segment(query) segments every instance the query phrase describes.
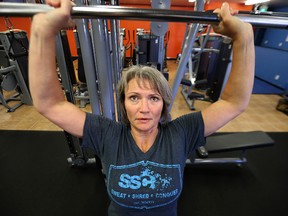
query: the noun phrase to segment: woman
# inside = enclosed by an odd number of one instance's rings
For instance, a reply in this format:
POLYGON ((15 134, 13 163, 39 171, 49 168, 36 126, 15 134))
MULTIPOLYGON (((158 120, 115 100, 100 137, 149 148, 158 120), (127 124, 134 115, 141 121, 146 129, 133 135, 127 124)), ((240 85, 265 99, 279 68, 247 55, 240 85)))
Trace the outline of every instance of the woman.
POLYGON ((109 215, 154 215, 177 216, 177 202, 182 189, 183 174, 186 158, 198 147, 205 144, 205 137, 214 132, 245 110, 249 102, 253 84, 254 72, 254 50, 253 31, 251 25, 244 22, 233 16, 236 12, 230 9, 228 4, 224 3, 220 9, 215 10, 221 19, 220 24, 213 26, 216 33, 228 35, 233 41, 233 56, 231 73, 220 100, 212 104, 204 110, 186 115, 168 122, 168 107, 171 101, 171 93, 167 81, 158 71, 148 67, 132 67, 122 76, 119 85, 120 98, 123 123, 113 121, 103 117, 84 112, 65 100, 55 69, 55 36, 61 29, 75 25, 70 16, 72 4, 69 0, 47 0, 47 3, 58 8, 45 14, 38 14, 34 16, 31 30, 29 65, 29 74, 30 88, 35 108, 51 121, 70 133, 83 139, 83 147, 92 149, 101 160, 103 165, 103 170, 107 178, 107 190, 112 202, 109 207, 109 215))

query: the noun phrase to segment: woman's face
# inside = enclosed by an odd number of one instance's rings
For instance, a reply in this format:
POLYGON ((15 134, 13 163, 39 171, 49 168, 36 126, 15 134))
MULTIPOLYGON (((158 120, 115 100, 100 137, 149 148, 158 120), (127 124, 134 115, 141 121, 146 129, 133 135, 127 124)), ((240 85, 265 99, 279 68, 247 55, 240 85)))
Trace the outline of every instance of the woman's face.
POLYGON ((151 132, 151 130, 157 129, 158 124, 160 120, 163 107, 163 100, 160 94, 151 87, 149 81, 145 80, 141 80, 138 86, 137 80, 134 78, 128 82, 125 92, 125 106, 128 119, 130 121, 131 129, 140 132, 151 132))

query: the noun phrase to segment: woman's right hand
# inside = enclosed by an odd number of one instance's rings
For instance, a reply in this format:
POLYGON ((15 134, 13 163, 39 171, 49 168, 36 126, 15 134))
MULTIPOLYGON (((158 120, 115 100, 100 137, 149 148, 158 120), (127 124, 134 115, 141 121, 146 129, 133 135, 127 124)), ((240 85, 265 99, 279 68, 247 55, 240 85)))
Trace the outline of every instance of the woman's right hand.
POLYGON ((227 2, 222 3, 222 7, 215 10, 214 13, 218 13, 218 17, 220 18, 220 21, 218 25, 213 25, 214 32, 225 35, 229 37, 234 41, 238 39, 245 40, 246 36, 248 40, 252 38, 253 38, 253 30, 251 24, 243 22, 238 18, 234 16, 238 13, 238 11, 231 8, 227 2))
POLYGON ((46 13, 42 13, 36 14, 33 18, 32 26, 32 30, 33 30, 39 33, 43 33, 47 36, 54 36, 58 34, 61 29, 63 29, 70 28, 75 26, 75 23, 73 19, 72 21, 71 15, 71 11, 74 4, 72 1, 68 0, 47 0, 46 3, 51 6, 56 8, 46 13))

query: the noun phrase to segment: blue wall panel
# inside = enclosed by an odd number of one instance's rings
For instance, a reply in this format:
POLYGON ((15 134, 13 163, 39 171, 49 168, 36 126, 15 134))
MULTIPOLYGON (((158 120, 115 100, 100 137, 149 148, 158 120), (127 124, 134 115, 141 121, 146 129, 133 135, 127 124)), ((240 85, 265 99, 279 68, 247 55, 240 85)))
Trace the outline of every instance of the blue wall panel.
POLYGON ((288 52, 286 51, 269 48, 265 47, 257 46, 255 48, 256 60, 255 69, 255 73, 256 77, 258 77, 268 82, 273 84, 286 90, 288 89, 288 52))
POLYGON ((288 30, 284 29, 266 29, 266 31, 264 37, 263 37, 261 46, 284 50, 288 51, 288 30))

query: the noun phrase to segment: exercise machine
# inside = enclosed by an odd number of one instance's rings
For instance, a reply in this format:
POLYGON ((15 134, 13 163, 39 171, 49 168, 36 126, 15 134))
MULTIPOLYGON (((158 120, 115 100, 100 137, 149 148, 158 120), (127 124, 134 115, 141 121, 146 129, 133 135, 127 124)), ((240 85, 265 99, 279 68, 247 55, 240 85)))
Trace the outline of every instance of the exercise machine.
POLYGON ((160 66, 161 64, 158 60, 159 52, 160 40, 159 36, 153 34, 149 31, 145 31, 144 29, 137 29, 136 32, 136 44, 134 54, 134 59, 135 57, 134 64, 137 65, 147 65, 152 66, 160 70, 160 66))
POLYGON ((26 32, 22 30, 10 28, 9 30, 0 33, 0 83, 1 81, 0 90, 0 103, 6 107, 8 112, 13 112, 19 107, 24 104, 28 105, 32 105, 32 101, 29 90, 28 79, 28 44, 29 44, 26 32), (18 101, 18 104, 11 106, 9 103, 12 101, 18 101), (6 97, 4 94, 4 91, 12 93, 6 97))
POLYGON ((192 110, 196 110, 194 105, 196 100, 208 101, 209 102, 214 102, 218 100, 229 76, 231 67, 232 44, 230 38, 221 35, 213 34, 203 34, 196 40, 200 41, 199 47, 195 47, 192 49, 192 53, 188 63, 189 67, 188 75, 189 79, 184 79, 181 81, 182 87, 182 94, 190 109, 192 110))
MULTIPOLYGON (((95 6, 97 2, 92 1, 93 7, 85 6, 75 6, 72 10, 72 16, 78 19, 76 21, 80 44, 82 48, 83 61, 92 110, 93 113, 105 116, 112 119, 116 119, 115 110, 115 103, 110 99, 114 98, 113 89, 115 86, 111 68, 109 68, 111 61, 110 49, 107 37, 99 37, 107 34, 106 23, 105 19, 127 19, 156 20, 160 22, 192 22, 191 30, 188 33, 178 66, 176 76, 172 88, 173 101, 175 98, 191 54, 195 40, 199 31, 200 24, 209 24, 218 23, 219 20, 216 14, 208 13, 203 12, 204 4, 204 0, 197 0, 195 6, 195 12, 158 9, 148 9, 126 8, 115 6, 95 6), (92 18, 91 25, 93 31, 91 36, 89 31, 87 18, 92 18), (95 46, 101 53, 94 52, 95 46), (100 65, 106 67, 101 69, 100 65), (96 63, 101 61, 101 65, 96 63), (98 81, 99 86, 95 85, 98 81)), ((25 4, 25 5, 1 3, 0 11, 0 15, 17 16, 31 16, 39 12, 51 10, 54 9, 46 5, 25 4), (10 10, 2 10, 8 7, 10 10)), ((261 15, 239 14, 238 17, 244 21, 249 22, 256 27, 264 27, 282 28, 287 29, 288 25, 288 21, 287 17, 280 17, 261 15)), ((273 141, 264 133, 247 133, 243 136, 243 143, 232 142, 229 151, 244 150, 272 145, 273 141), (257 141, 256 135, 260 135, 261 139, 257 141)), ((219 144, 213 146, 217 149, 211 150, 210 137, 208 141, 206 148, 208 153, 228 151, 228 149, 225 144, 227 140, 227 136, 221 134, 217 139, 219 144)), ((82 155, 76 152, 72 158, 72 162, 81 165, 86 164, 90 161, 81 159, 86 157, 84 152, 82 155), (78 156, 83 162, 76 163, 78 156)), ((117 76, 121 75, 121 72, 116 72, 117 76)), ((237 132, 235 135, 244 135, 237 132)), ((198 151, 205 152, 202 148, 198 151)), ((81 5, 81 1, 76 4, 81 5)), ((237 139, 232 136, 232 140, 237 139)), ((172 107, 172 101, 170 108, 172 107)))

